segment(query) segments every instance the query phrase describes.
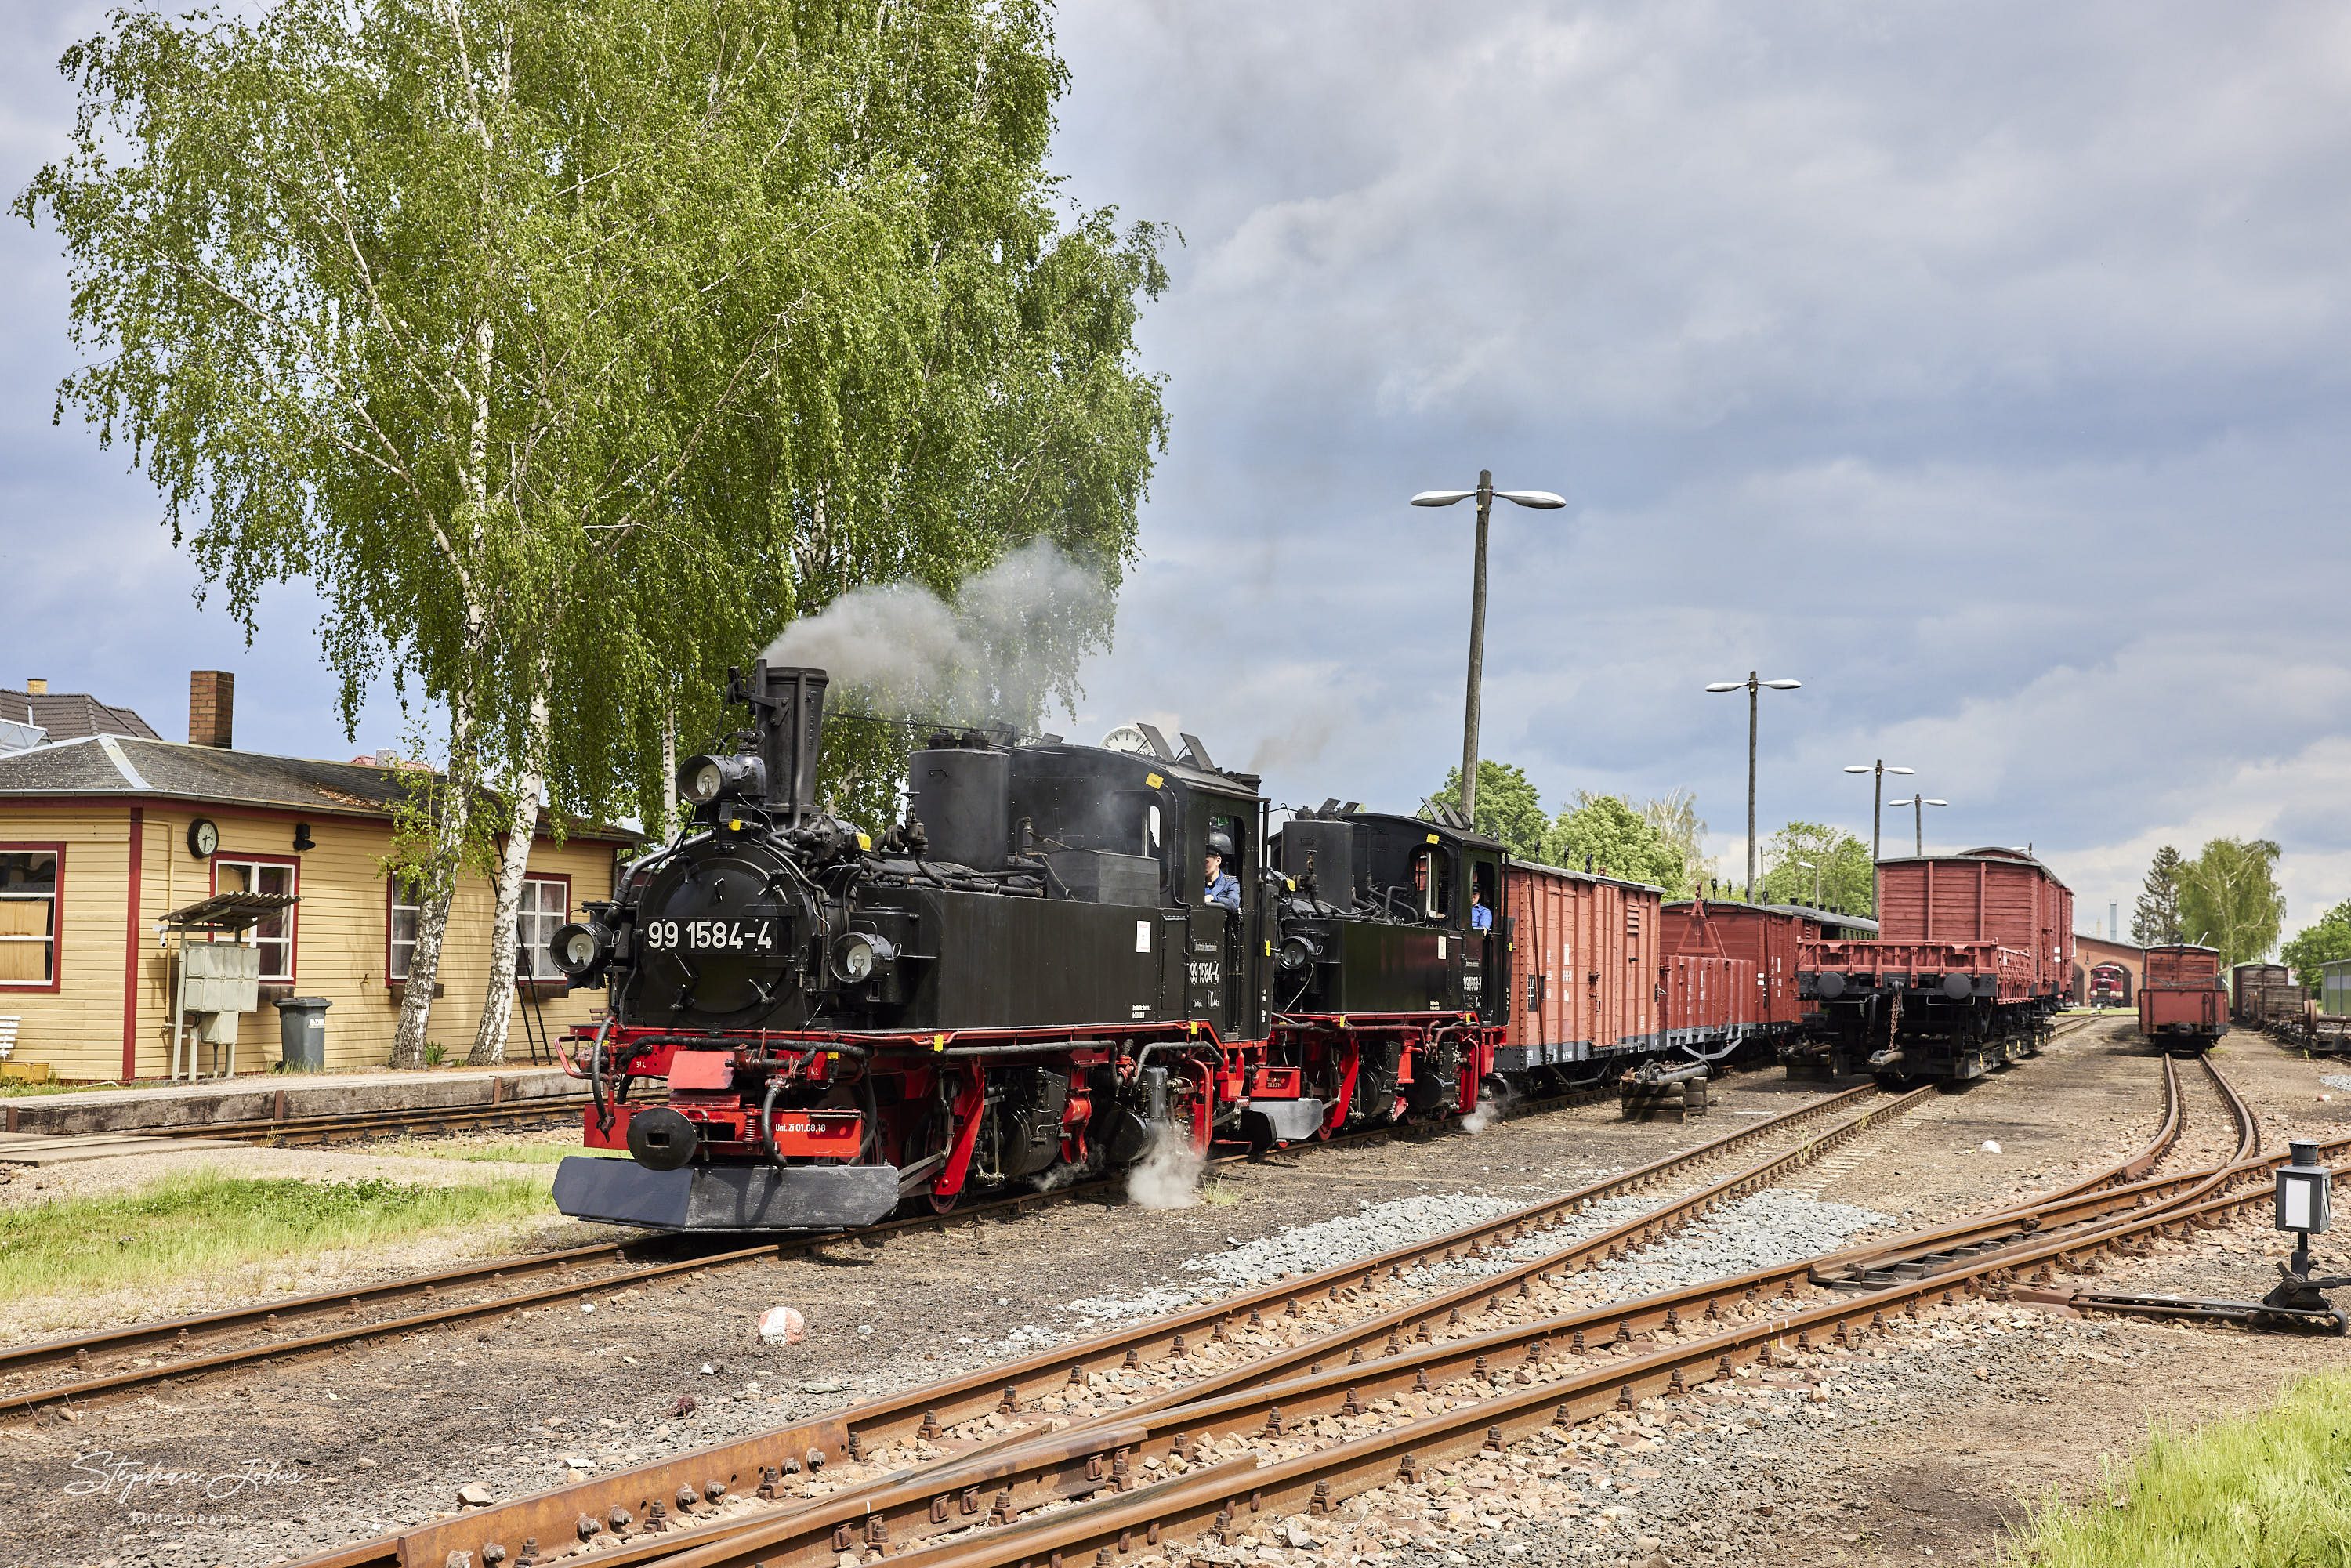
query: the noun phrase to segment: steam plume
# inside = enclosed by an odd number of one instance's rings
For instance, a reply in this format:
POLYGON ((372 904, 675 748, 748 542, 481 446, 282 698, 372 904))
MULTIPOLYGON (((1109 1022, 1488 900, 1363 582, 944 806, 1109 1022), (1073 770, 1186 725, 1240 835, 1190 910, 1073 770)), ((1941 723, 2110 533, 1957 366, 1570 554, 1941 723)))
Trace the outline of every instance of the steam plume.
POLYGON ((1127 1187, 1129 1201, 1144 1209, 1164 1210, 1193 1207, 1200 1201, 1196 1188, 1205 1166, 1204 1156, 1194 1147, 1186 1132, 1170 1122, 1155 1124, 1146 1152, 1130 1170, 1127 1187))
POLYGON ((833 691, 852 690, 871 713, 893 716, 1033 728, 1052 699, 1074 704, 1076 668, 1088 653, 1109 645, 1115 600, 1101 576, 1040 538, 964 582, 951 605, 917 582, 851 590, 816 615, 794 622, 764 653, 771 664, 822 667, 830 672, 833 691))

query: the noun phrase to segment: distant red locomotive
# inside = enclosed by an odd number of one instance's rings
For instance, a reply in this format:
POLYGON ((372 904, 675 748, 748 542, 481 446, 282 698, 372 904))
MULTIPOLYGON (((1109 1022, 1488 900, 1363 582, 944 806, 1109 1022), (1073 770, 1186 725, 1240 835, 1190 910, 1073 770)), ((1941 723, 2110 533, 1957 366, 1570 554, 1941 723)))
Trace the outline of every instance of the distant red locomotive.
POLYGON ((2212 1046, 2230 1028, 2227 984, 2220 972, 2219 951, 2208 946, 2183 944, 2149 947, 2145 955, 2145 974, 2137 998, 2140 1033, 2168 1049, 2205 1050, 2212 1046))
POLYGON ((2039 1050, 2048 1036, 2050 1018, 2070 992, 2073 959, 2072 893, 2044 864, 2022 852, 1991 846, 1957 855, 1881 860, 1876 875, 1879 935, 1876 940, 1806 941, 1801 947, 1797 992, 1828 1039, 1832 1066, 1840 1072, 1868 1071, 1890 1079, 1967 1080, 2039 1050))
POLYGON ((2129 1001, 2129 973, 2121 964, 2107 962, 2093 967, 2086 977, 2086 1000, 2095 1009, 2117 1008, 2127 1005, 2129 1001))

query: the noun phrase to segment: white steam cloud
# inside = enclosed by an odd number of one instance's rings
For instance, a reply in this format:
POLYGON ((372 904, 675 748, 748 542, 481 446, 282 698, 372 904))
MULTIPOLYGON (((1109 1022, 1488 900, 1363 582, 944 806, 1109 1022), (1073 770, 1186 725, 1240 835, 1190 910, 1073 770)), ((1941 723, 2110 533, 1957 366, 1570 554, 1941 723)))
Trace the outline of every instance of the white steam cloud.
POLYGON ((1461 1125, 1466 1132, 1474 1136, 1483 1133, 1505 1116, 1517 1097, 1507 1083, 1490 1081, 1481 1087, 1479 1097, 1473 1112, 1462 1119, 1461 1125))
POLYGON ((795 622, 764 653, 769 664, 821 667, 830 673, 833 693, 853 692, 866 711, 881 716, 961 724, 995 724, 1032 730, 1052 700, 1074 705, 1076 667, 1088 653, 1108 646, 1115 612, 1115 598, 1099 573, 1062 554, 1051 542, 1037 539, 964 582, 950 604, 922 584, 905 582, 852 590, 815 615, 795 622))
POLYGON ((1200 1201, 1197 1186, 1205 1166, 1205 1156, 1194 1147, 1187 1132, 1171 1122, 1155 1124, 1145 1153, 1130 1170, 1127 1186, 1129 1201, 1149 1210, 1168 1210, 1193 1207, 1200 1201))

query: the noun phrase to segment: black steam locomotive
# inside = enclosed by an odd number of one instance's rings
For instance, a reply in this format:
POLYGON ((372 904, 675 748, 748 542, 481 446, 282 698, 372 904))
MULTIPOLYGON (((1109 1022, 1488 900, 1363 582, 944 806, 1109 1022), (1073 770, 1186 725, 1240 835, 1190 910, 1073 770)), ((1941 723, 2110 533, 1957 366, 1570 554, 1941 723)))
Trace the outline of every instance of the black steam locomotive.
POLYGON ((973 1190, 1102 1172, 1138 1158, 1156 1139, 1203 1151, 1215 1142, 1282 1144, 1365 1123, 1470 1112, 1491 1072, 1510 997, 1508 922, 1474 925, 1468 889, 1498 887, 1502 849, 1459 826, 1329 807, 1272 831, 1257 778, 1217 768, 1194 737, 1178 751, 1145 725, 1134 751, 946 731, 913 756, 905 821, 875 838, 813 802, 827 674, 758 664, 728 690, 753 716, 733 753, 691 758, 676 780, 695 816, 674 841, 627 869, 616 899, 556 933, 550 946, 574 988, 608 987, 607 1021, 567 1041, 566 1066, 592 1083, 585 1143, 632 1156, 565 1159, 554 1185, 559 1208, 579 1218, 677 1229, 826 1229, 871 1223, 905 1206, 946 1210, 973 1190), (1210 848, 1239 885, 1237 909, 1205 896, 1210 848))

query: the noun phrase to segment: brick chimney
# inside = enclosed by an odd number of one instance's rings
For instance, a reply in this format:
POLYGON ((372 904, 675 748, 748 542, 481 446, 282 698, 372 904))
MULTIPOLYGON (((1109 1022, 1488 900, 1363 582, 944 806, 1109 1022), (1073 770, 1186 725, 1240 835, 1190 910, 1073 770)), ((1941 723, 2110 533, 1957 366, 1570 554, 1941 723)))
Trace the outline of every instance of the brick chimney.
POLYGON ((225 749, 232 747, 234 674, 226 671, 192 671, 190 694, 189 742, 193 745, 225 749))
POLYGON ((47 695, 47 682, 46 678, 37 677, 28 677, 26 684, 27 695, 36 696, 47 695))

